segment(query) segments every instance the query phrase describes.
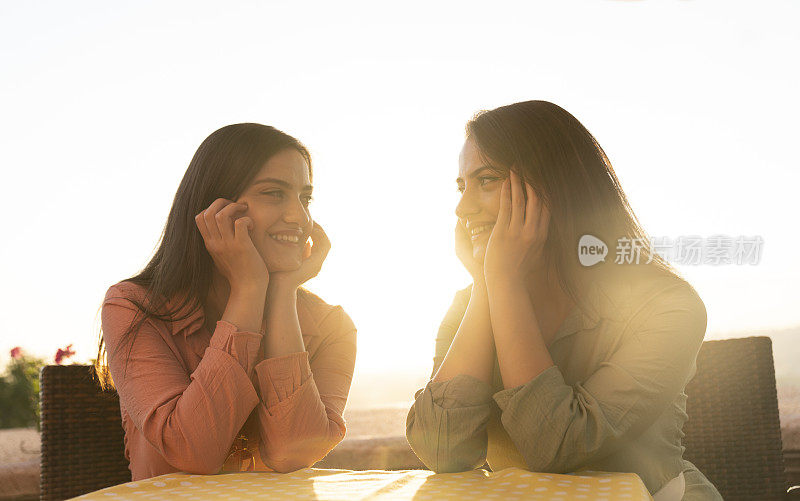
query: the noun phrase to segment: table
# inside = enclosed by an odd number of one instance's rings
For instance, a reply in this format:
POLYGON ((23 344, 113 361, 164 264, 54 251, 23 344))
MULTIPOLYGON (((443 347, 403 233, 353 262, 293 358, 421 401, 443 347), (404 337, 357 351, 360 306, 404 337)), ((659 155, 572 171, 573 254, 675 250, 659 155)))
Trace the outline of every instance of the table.
POLYGON ((586 471, 570 474, 554 474, 536 473, 516 468, 510 468, 496 472, 479 470, 457 473, 436 474, 428 470, 372 470, 362 471, 307 468, 286 474, 267 472, 241 472, 212 475, 199 475, 183 473, 171 473, 144 480, 122 484, 93 492, 73 499, 88 500, 118 500, 129 499, 162 500, 224 499, 229 500, 274 499, 338 500, 385 499, 434 500, 445 499, 490 499, 576 500, 652 500, 641 479, 635 474, 586 471))

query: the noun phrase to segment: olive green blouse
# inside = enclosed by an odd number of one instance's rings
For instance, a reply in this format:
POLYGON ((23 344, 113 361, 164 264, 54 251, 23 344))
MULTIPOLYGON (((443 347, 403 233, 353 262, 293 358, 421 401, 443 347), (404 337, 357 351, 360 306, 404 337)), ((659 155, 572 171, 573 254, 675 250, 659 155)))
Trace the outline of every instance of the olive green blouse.
MULTIPOLYGON (((446 381, 430 382, 418 392, 407 419, 407 438, 413 449, 426 466, 437 473, 475 469, 487 462, 492 471, 515 466, 539 472, 566 473, 581 470, 637 472, 652 495, 683 471, 685 482, 684 500, 722 499, 718 491, 692 463, 682 458, 682 426, 687 419, 685 387, 696 371, 695 360, 706 330, 706 309, 696 292, 685 280, 659 274, 612 285, 594 283, 586 293, 586 309, 574 307, 567 315, 548 348, 555 364, 522 386, 504 390, 496 358, 492 385, 464 374, 446 381)), ((467 308, 471 291, 471 286, 458 292, 438 331, 433 375, 443 361, 467 308)))

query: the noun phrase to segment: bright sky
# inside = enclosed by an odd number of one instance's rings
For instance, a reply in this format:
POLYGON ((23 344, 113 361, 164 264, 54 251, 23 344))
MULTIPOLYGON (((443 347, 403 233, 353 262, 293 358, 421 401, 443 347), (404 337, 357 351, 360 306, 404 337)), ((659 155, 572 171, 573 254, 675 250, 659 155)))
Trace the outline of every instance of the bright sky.
POLYGON ((0 262, 0 368, 14 345, 47 358, 71 342, 80 362, 96 356, 97 310, 108 286, 136 273, 152 256, 178 184, 196 148, 209 133, 226 124, 251 121, 273 125, 301 139, 311 150, 316 167, 313 215, 325 226, 334 245, 322 273, 308 287, 331 303, 343 305, 359 327, 359 371, 429 370, 437 327, 456 290, 469 282, 452 249, 457 163, 465 123, 475 111, 529 99, 551 100, 571 112, 594 134, 605 149, 645 229, 653 236, 760 235, 764 241, 759 265, 685 266, 681 268, 702 296, 709 314, 709 338, 800 324, 797 288, 800 277, 797 194, 800 178, 796 147, 800 112, 799 2, 595 2, 474 2, 316 3, 270 2, 5 2, 0 9, 0 142, 4 215, 0 262))

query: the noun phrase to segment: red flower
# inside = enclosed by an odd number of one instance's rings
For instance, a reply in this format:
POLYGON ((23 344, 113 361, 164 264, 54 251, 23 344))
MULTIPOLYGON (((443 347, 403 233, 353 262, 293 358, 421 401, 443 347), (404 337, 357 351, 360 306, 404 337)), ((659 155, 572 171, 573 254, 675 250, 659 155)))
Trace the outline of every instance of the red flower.
POLYGON ((69 358, 76 353, 71 349, 72 344, 68 344, 63 350, 59 347, 55 356, 55 364, 61 364, 64 358, 69 358))
POLYGON ((13 348, 10 352, 10 354, 11 358, 15 359, 21 356, 21 347, 18 346, 13 348))

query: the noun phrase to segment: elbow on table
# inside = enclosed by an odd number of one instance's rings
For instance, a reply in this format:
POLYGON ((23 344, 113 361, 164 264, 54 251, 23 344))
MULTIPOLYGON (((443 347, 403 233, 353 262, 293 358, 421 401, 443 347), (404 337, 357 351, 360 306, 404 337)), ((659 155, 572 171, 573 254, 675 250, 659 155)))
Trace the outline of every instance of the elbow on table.
POLYGON ((571 452, 549 451, 542 448, 536 450, 521 450, 522 454, 527 470, 542 473, 564 474, 584 469, 598 456, 595 454, 583 454, 575 453, 576 448, 571 452))
POLYGON ((191 474, 207 475, 216 474, 222 469, 224 462, 224 458, 217 458, 207 454, 196 454, 188 455, 179 453, 178 457, 170 458, 165 458, 169 464, 181 471, 191 474))
POLYGON ((485 462, 485 454, 481 455, 476 451, 471 451, 471 454, 460 454, 455 451, 442 451, 430 446, 412 440, 410 434, 407 438, 412 449, 417 456, 428 469, 436 473, 453 473, 473 470, 482 466, 485 462))
POLYGON ((273 444, 266 448, 262 442, 260 452, 265 465, 280 473, 287 473, 312 466, 323 458, 339 443, 340 439, 334 440, 325 436, 305 437, 301 439, 287 440, 279 444, 273 444))
POLYGON ((454 443, 449 442, 454 439, 445 435, 438 436, 428 428, 421 427, 409 418, 406 433, 406 438, 413 451, 426 467, 436 473, 453 473, 474 470, 485 464, 486 460, 486 434, 479 434, 454 443), (449 444, 449 447, 445 447, 440 444, 449 444))
POLYGON ((471 471, 481 467, 486 461, 485 459, 481 461, 466 461, 460 460, 442 461, 430 467, 430 470, 435 473, 459 473, 463 471, 471 471))
POLYGON ((273 459, 264 462, 275 471, 279 473, 290 473, 302 469, 311 467, 318 460, 309 460, 309 458, 293 457, 289 457, 281 459, 273 459))
MULTIPOLYGON (((163 440, 155 442, 149 442, 155 449, 164 461, 178 470, 192 474, 216 474, 222 469, 228 450, 220 450, 213 443, 184 440, 163 440)), ((146 456, 141 459, 147 461, 146 456)))
POLYGON ((438 474, 441 473, 455 473, 474 470, 485 464, 485 458, 481 460, 477 459, 471 460, 473 458, 452 458, 448 460, 431 461, 427 462, 421 458, 420 458, 427 467, 432 471, 438 474))

